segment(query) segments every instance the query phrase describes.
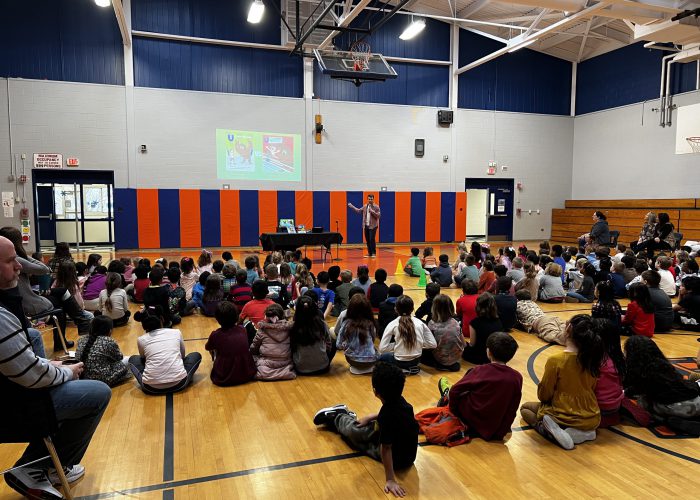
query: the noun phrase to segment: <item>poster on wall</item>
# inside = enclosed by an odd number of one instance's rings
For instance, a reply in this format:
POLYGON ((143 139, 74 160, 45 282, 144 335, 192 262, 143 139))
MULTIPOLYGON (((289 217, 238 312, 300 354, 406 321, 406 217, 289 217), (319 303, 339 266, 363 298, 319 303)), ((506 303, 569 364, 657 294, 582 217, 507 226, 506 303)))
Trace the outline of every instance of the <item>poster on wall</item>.
POLYGON ((216 129, 217 178, 221 179, 282 181, 301 182, 301 134, 289 134, 221 129, 216 129))
POLYGON ((63 168, 63 155, 54 153, 33 153, 33 160, 34 168, 63 168))

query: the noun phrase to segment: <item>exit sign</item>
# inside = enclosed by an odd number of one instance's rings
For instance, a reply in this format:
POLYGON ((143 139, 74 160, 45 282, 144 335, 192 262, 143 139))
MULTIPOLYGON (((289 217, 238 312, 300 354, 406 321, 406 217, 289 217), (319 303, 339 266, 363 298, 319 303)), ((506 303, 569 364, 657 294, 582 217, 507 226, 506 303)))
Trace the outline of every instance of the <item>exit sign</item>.
POLYGON ((70 157, 66 159, 66 166, 71 167, 75 167, 79 166, 79 159, 74 157, 70 157))

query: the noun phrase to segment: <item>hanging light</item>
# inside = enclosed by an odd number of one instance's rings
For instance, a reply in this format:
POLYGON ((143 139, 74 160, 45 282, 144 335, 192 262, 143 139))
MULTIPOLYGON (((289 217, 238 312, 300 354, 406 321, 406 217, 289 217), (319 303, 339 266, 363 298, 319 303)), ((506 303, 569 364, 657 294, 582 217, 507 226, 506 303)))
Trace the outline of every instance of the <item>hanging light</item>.
POLYGON ((254 0, 250 7, 247 19, 248 23, 256 24, 260 22, 264 13, 265 7, 262 0, 254 0))
POLYGON ((408 40, 413 38, 419 34, 425 27, 426 23, 424 18, 419 18, 414 20, 408 25, 399 38, 402 40, 408 40))
POLYGON ((95 0, 96 5, 100 7, 109 7, 111 3, 111 0, 95 0))

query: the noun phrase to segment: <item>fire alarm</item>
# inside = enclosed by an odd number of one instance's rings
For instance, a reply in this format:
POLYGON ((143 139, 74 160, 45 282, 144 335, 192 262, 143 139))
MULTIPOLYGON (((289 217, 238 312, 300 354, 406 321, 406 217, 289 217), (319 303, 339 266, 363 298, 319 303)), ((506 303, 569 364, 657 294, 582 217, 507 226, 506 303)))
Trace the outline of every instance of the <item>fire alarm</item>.
POLYGON ((26 183, 27 181, 27 176, 25 175, 20 175, 18 178, 18 182, 21 183, 26 183))

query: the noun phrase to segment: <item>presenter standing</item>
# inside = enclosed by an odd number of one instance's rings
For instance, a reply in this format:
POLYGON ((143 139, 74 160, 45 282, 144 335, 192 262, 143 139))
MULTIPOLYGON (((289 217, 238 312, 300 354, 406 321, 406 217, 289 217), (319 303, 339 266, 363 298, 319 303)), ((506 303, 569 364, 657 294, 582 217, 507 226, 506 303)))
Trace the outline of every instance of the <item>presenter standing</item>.
POLYGON ((355 211, 357 213, 361 213, 364 232, 369 257, 376 257, 376 235, 381 214, 379 206, 374 204, 374 195, 370 193, 367 197, 367 203, 360 208, 355 207, 352 203, 348 203, 348 207, 355 211))

